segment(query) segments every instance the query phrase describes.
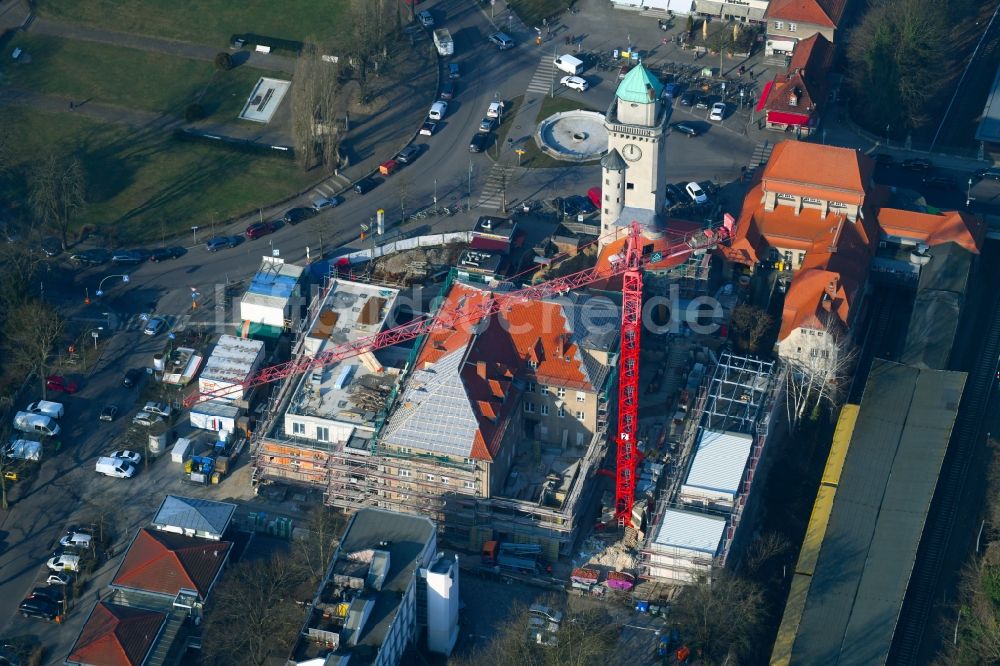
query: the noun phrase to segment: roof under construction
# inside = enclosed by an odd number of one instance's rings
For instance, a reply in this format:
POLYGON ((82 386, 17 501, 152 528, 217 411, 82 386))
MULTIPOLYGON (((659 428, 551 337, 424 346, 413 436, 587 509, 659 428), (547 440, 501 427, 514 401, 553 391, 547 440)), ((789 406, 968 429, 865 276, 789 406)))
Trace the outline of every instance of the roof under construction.
POLYGON ((819 554, 791 654, 790 663, 854 665, 882 664, 886 662, 915 560, 917 550, 964 389, 966 373, 920 369, 878 359, 872 367, 819 554))

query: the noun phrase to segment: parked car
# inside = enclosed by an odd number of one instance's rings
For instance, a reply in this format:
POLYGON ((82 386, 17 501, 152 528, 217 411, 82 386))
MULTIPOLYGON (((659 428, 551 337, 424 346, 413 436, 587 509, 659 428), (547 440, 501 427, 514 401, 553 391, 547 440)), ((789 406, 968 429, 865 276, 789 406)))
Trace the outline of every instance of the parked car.
POLYGON ((713 121, 723 121, 726 110, 726 103, 718 102, 713 104, 710 112, 709 119, 713 121))
POLYGON ((339 205, 343 202, 343 198, 338 196, 332 197, 319 197, 313 200, 312 205, 315 212, 321 211, 328 208, 333 208, 339 205))
POLYGON ((573 217, 580 214, 586 215, 595 212, 597 209, 593 204, 588 197, 581 195, 573 195, 560 200, 559 207, 564 217, 573 217))
POLYGON ((97 248, 87 250, 71 255, 70 261, 81 266, 94 266, 101 265, 108 262, 111 257, 111 253, 104 249, 97 248))
POLYGON ((140 412, 133 417, 132 422, 135 425, 146 427, 150 427, 158 423, 163 422, 163 417, 158 415, 152 414, 145 412, 140 412))
POLYGON ((123 377, 123 387, 130 388, 136 386, 141 379, 146 373, 140 369, 134 368, 126 371, 123 377))
POLYGON ((134 465, 139 465, 142 461, 142 456, 137 452, 129 450, 116 450, 109 454, 108 457, 125 460, 134 465))
POLYGON ((184 248, 179 246, 171 246, 173 247, 159 248, 155 249, 151 252, 150 259, 153 262, 158 262, 170 259, 177 259, 184 255, 188 251, 184 248))
POLYGON ((917 172, 927 172, 933 169, 933 164, 930 160, 923 158, 911 158, 903 161, 901 167, 907 170, 917 172))
POLYGON ((371 177, 360 180, 354 185, 354 190, 358 195, 363 195, 370 191, 379 185, 381 181, 371 177))
POLYGON ((495 128, 496 122, 493 118, 486 117, 481 120, 478 130, 480 132, 491 132, 495 128))
POLYGON ((447 112, 448 104, 443 101, 438 101, 433 103, 428 113, 429 120, 436 121, 441 121, 447 112))
POLYGON ((492 102, 489 106, 486 113, 487 117, 500 119, 503 108, 503 102, 492 102))
POLYGON ((59 542, 63 547, 69 547, 87 549, 91 547, 93 539, 91 535, 73 532, 73 533, 64 535, 59 542))
POLYGON ((439 99, 446 101, 453 99, 453 98, 456 93, 456 84, 451 80, 443 82, 439 95, 439 99))
POLYGON ((254 223, 248 226, 245 232, 247 239, 252 240, 262 237, 275 231, 274 225, 269 221, 263 221, 254 223))
POLYGON ((456 63, 449 63, 448 68, 448 79, 458 79, 461 75, 461 71, 459 65, 456 63))
POLYGON ((411 164, 419 155, 421 151, 420 146, 411 144, 403 148, 398 154, 395 159, 402 164, 411 164))
POLYGON ((135 465, 125 460, 109 457, 101 457, 96 461, 95 470, 97 473, 115 478, 132 478, 136 473, 137 469, 135 465))
POLYGON ((106 405, 102 410, 99 419, 100 421, 109 422, 113 421, 116 417, 118 410, 117 406, 113 405, 106 405))
POLYGON ((236 247, 240 242, 239 237, 233 236, 216 236, 206 242, 206 249, 210 252, 216 252, 222 249, 236 247))
POLYGON ((435 24, 433 16, 430 11, 426 10, 418 12, 417 17, 421 25, 426 28, 432 28, 435 24))
POLYGON ((685 187, 685 189, 690 198, 697 204, 702 204, 708 202, 708 196, 696 182, 689 182, 685 187))
POLYGON ((282 222, 290 225, 294 225, 311 217, 315 211, 315 201, 313 208, 299 207, 293 208, 286 212, 284 216, 281 219, 282 222))
POLYGON ((149 257, 149 253, 141 250, 125 250, 116 252, 111 259, 112 263, 119 265, 138 265, 144 262, 149 257))
POLYGON ((923 178, 922 181, 926 187, 934 189, 952 189, 957 187, 957 181, 950 176, 944 175, 934 175, 923 178))
POLYGON ((561 85, 570 89, 582 92, 586 91, 589 87, 588 83, 584 78, 577 76, 565 76, 560 79, 561 85))
POLYGON ((671 126, 678 132, 686 135, 690 138, 693 138, 697 136, 701 133, 700 130, 693 125, 684 121, 675 123, 671 126))
POLYGON ((695 109, 709 109, 709 97, 701 95, 696 98, 695 103, 695 109))
POLYGON ((62 554, 64 555, 53 556, 46 562, 46 566, 51 570, 56 572, 69 571, 75 572, 79 571, 80 559, 79 555, 62 554))
POLYGON ((470 141, 469 150, 472 153, 480 153, 487 149, 490 143, 491 135, 488 133, 477 132, 470 141))
POLYGON ((154 414, 169 418, 173 412, 172 407, 167 404, 153 401, 149 401, 143 406, 142 411, 152 414, 154 414))
POLYGON ((48 390, 70 394, 76 393, 78 389, 77 383, 67 379, 63 376, 59 375, 49 375, 46 379, 46 387, 48 390))
POLYGON ((488 40, 495 45, 502 51, 513 47, 514 43, 512 39, 503 32, 498 31, 490 34, 488 40))
POLYGON ((18 609, 19 614, 26 618, 30 618, 39 619, 47 621, 55 621, 60 615, 58 603, 48 598, 36 595, 32 595, 21 602, 18 609))
POLYGON ((28 598, 35 597, 46 599, 57 604, 61 603, 65 596, 65 591, 59 588, 38 586, 32 589, 32 591, 28 598))
POLYGON ((692 91, 688 91, 681 94, 680 101, 681 105, 688 106, 692 106, 695 102, 697 98, 697 94, 692 91))
POLYGON ((162 318, 155 317, 150 319, 149 319, 143 330, 143 333, 148 336, 155 336, 165 327, 166 323, 162 318))
POLYGON ((47 585, 51 586, 68 585, 72 583, 72 577, 66 573, 61 572, 57 573, 54 572, 49 574, 44 581, 47 585))
POLYGON ((425 121, 422 125, 419 131, 419 135, 431 136, 435 133, 437 125, 434 121, 425 121))

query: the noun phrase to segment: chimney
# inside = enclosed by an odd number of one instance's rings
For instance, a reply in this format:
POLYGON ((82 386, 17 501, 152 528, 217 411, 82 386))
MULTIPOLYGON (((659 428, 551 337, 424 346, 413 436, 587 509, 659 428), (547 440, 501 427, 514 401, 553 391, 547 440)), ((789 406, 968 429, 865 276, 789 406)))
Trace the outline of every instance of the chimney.
POLYGON ((839 277, 835 276, 830 281, 828 284, 826 293, 829 298, 833 298, 836 296, 839 286, 839 277))
POLYGON ((476 368, 477 374, 481 379, 486 380, 487 378, 487 366, 485 361, 480 360, 476 362, 476 368))

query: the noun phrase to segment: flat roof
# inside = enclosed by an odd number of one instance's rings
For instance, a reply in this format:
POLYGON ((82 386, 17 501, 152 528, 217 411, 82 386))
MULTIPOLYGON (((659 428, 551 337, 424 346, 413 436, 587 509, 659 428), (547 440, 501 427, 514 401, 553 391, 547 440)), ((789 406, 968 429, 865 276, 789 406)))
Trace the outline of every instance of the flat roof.
POLYGON ((239 116, 240 119, 265 124, 269 122, 280 105, 289 87, 291 82, 267 77, 263 77, 258 80, 249 96, 239 116))
POLYGON ((791 663, 813 664, 866 665, 886 662, 925 523, 966 381, 966 373, 922 369, 877 359, 871 370, 823 540, 791 654, 791 663))
POLYGON ((653 544, 662 547, 699 552, 714 557, 721 547, 727 523, 726 519, 720 517, 692 511, 673 509, 666 509, 653 544))
POLYGON ((272 257, 264 257, 262 263, 241 300, 241 304, 249 304, 279 309, 283 311, 296 286, 304 269, 300 266, 293 264, 285 263, 283 259, 272 257))
POLYGON ((245 339, 226 334, 220 337, 201 374, 201 379, 214 381, 239 383, 247 378, 264 349, 264 342, 251 339, 245 339))
MULTIPOLYGON (((327 420, 359 425, 372 425, 377 413, 377 406, 369 398, 367 391, 380 391, 386 383, 395 384, 395 377, 373 372, 370 364, 379 362, 370 356, 365 358, 356 356, 304 373, 299 381, 286 414, 312 416, 327 420)), ((342 280, 336 280, 331 283, 329 291, 310 326, 307 336, 306 349, 310 355, 320 354, 341 344, 376 334, 383 328, 394 309, 398 293, 397 289, 342 280)))
POLYGON ((739 491, 742 478, 752 449, 753 439, 748 434, 729 432, 719 432, 703 429, 699 433, 697 448, 689 472, 681 490, 682 494, 686 488, 697 488, 727 494, 734 498, 739 491))

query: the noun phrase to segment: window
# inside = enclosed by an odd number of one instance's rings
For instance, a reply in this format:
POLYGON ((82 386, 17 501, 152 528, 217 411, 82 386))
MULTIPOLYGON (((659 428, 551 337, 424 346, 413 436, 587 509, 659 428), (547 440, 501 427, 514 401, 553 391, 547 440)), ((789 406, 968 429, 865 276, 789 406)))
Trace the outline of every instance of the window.
POLYGON ((565 416, 565 407, 562 405, 560 405, 558 411, 558 417, 560 418, 564 418, 565 416))
POLYGON ((543 394, 547 394, 549 391, 549 386, 547 385, 541 384, 543 385, 539 385, 539 392, 543 394))
POLYGON ((412 453, 412 449, 409 447, 399 447, 398 450, 401 453, 405 453, 407 454, 412 453))
POLYGON ((292 422, 292 428, 293 434, 305 434, 305 424, 301 422, 292 422))
POLYGON ((469 489, 474 489, 476 484, 472 481, 464 481, 464 488, 469 489))
POLYGON ((782 30, 784 29, 784 25, 782 21, 776 21, 774 24, 774 29, 777 30, 782 30))
POLYGON ((579 402, 585 402, 586 396, 585 392, 577 391, 576 394, 576 401, 579 402))
POLYGON ((795 202, 795 197, 792 195, 781 193, 776 193, 776 199, 779 200, 791 201, 795 202))
POLYGON ((539 363, 535 360, 530 360, 528 364, 531 369, 537 369, 539 363))
POLYGON ((797 258, 797 263, 800 268, 804 261, 806 254, 805 252, 799 252, 797 258))
POLYGON ((398 474, 401 477, 406 478, 410 478, 411 476, 411 470, 407 469, 399 469, 398 474))
POLYGON ((441 479, 441 484, 446 486, 450 484, 450 480, 449 477, 446 477, 442 476, 441 479))
POLYGON ((540 411, 541 415, 546 416, 549 414, 549 408, 548 404, 543 403, 540 407, 540 411))
POLYGON ((330 435, 328 427, 317 427, 316 432, 317 432, 316 439, 320 441, 326 442, 330 442, 330 435))
POLYGON ((565 397, 565 388, 563 387, 558 387, 557 390, 557 396, 561 398, 565 397))
POLYGON ((795 23, 789 23, 788 28, 789 32, 796 32, 797 30, 797 24, 795 23))
POLYGON ((832 208, 846 208, 846 204, 842 202, 833 201, 829 201, 829 206, 832 208))
POLYGON ((610 179, 606 179, 605 184, 610 186, 610 179))
POLYGON ((529 400, 524 400, 524 411, 527 413, 535 413, 535 406, 533 402, 529 400))
POLYGON ((432 474, 425 474, 425 477, 427 481, 434 482, 436 477, 432 474))
POLYGON ((527 384, 527 389, 526 389, 528 393, 534 393, 536 389, 536 384, 532 381, 528 381, 527 384))
POLYGON ((818 199, 813 198, 809 197, 802 197, 802 201, 805 203, 816 205, 820 205, 821 201, 818 199))
POLYGON ((626 189, 629 190, 634 190, 635 186, 634 187, 634 183, 626 183, 626 189))
POLYGON ((575 415, 578 420, 584 420, 585 416, 584 412, 580 411, 575 411, 575 415))

